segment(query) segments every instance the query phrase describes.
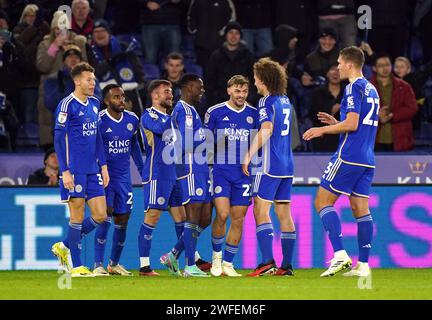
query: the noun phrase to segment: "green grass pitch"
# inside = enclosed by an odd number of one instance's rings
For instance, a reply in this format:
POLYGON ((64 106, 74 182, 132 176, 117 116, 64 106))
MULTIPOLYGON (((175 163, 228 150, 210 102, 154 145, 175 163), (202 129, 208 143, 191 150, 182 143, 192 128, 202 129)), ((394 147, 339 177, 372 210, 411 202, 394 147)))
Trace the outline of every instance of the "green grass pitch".
MULTIPOLYGON (((227 300, 234 299, 238 300, 259 299, 271 300, 326 299, 432 299, 432 269, 374 269, 370 283, 371 289, 359 289, 358 278, 345 278, 340 273, 330 278, 320 278, 321 269, 310 269, 306 270, 297 270, 295 277, 275 277, 269 276, 257 278, 244 277, 240 278, 221 277, 217 278, 175 278, 166 271, 160 271, 161 277, 139 277, 136 270, 133 277, 119 277, 115 276, 92 278, 72 278, 71 289, 59 289, 58 284, 61 275, 55 271, 0 271, 0 299, 125 299, 166 300, 170 299, 183 300, 227 300)), ((249 270, 241 270, 241 274, 247 274, 249 270)), ((363 282, 360 287, 364 287, 368 284, 363 282)))

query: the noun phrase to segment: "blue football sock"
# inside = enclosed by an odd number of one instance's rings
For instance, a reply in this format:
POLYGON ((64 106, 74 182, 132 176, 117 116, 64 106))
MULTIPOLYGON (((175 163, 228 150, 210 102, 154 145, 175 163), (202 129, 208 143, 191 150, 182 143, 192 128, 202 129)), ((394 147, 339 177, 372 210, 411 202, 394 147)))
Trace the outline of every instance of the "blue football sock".
POLYGON ((296 233, 295 231, 293 232, 281 232, 281 243, 282 249, 283 259, 281 267, 285 269, 287 269, 288 266, 292 265, 292 261, 294 249, 294 245, 296 240, 296 233))
POLYGON ((358 240, 359 254, 359 261, 364 263, 368 262, 371 246, 373 235, 373 221, 372 216, 369 214, 360 218, 356 219, 358 228, 357 236, 358 240))
POLYGON ((139 253, 140 257, 149 257, 151 246, 152 236, 153 230, 154 232, 155 227, 144 223, 141 226, 139 233, 138 239, 139 253))
POLYGON ((105 250, 107 235, 108 232, 111 225, 112 218, 108 216, 103 223, 102 223, 96 228, 95 235, 94 243, 95 245, 95 257, 94 259, 95 263, 95 267, 97 267, 103 265, 105 250))
POLYGON ((341 225, 340 220, 333 206, 329 206, 322 209, 319 214, 325 229, 327 231, 329 239, 332 245, 334 252, 340 251, 345 249, 342 242, 343 238, 341 231, 341 225))
POLYGON ((184 232, 184 239, 185 251, 186 263, 189 267, 195 265, 195 254, 198 235, 199 237, 198 225, 193 223, 187 222, 185 223, 184 232))
POLYGON ((89 217, 85 218, 82 223, 82 237, 83 237, 88 234, 92 231, 97 227, 99 226, 99 222, 98 224, 90 215, 89 217))
POLYGON ((224 236, 220 237, 213 237, 212 235, 212 247, 214 252, 221 252, 222 250, 222 246, 224 242, 224 236))
POLYGON ((272 244, 274 235, 272 223, 265 223, 260 225, 256 227, 257 238, 260 249, 262 256, 262 263, 268 263, 272 261, 273 259, 273 249, 272 244))
POLYGON ((72 262, 74 268, 77 267, 82 266, 81 257, 81 252, 82 248, 81 243, 81 237, 82 225, 77 223, 69 223, 68 234, 68 241, 72 262))
POLYGON ((178 259, 181 254, 184 250, 184 232, 183 232, 178 239, 177 243, 175 245, 171 250, 171 253, 178 259))
POLYGON ((116 225, 118 224, 114 225, 115 230, 114 228, 112 247, 110 262, 111 265, 117 265, 120 259, 121 254, 125 244, 127 227, 126 225, 116 225))
POLYGON ((224 252, 223 255, 223 261, 225 261, 231 263, 233 262, 234 257, 238 251, 238 246, 229 244, 227 243, 225 246, 224 252))
POLYGON ((184 225, 185 221, 183 221, 175 223, 175 228, 177 239, 179 239, 182 234, 184 229, 184 225))

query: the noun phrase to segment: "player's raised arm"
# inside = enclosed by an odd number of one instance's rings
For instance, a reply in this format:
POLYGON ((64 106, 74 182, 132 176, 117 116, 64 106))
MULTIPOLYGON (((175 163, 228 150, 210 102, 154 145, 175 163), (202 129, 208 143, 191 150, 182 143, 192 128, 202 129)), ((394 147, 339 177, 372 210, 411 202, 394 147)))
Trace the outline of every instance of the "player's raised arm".
POLYGON ((157 121, 157 115, 149 112, 150 113, 145 114, 141 119, 141 125, 143 128, 148 130, 156 134, 161 135, 162 135, 164 131, 170 128, 169 122, 163 123, 159 121, 157 121))

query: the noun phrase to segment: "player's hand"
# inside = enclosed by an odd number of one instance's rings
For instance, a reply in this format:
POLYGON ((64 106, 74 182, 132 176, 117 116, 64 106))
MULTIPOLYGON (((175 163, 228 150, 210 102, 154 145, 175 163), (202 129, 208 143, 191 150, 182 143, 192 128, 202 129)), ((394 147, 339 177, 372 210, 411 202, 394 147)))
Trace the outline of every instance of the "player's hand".
POLYGON ((325 124, 332 125, 337 124, 338 122, 333 116, 327 113, 323 112, 318 112, 317 116, 320 121, 325 124))
POLYGON ((306 131, 303 135, 303 139, 306 141, 308 141, 314 138, 317 138, 323 136, 323 134, 322 127, 313 127, 306 131))
POLYGON ((243 172, 246 176, 250 176, 249 169, 249 167, 248 169, 251 160, 250 159, 249 155, 247 154, 246 154, 243 160, 242 166, 242 170, 243 172))
POLYGON ((72 175, 69 170, 62 172, 62 178, 63 184, 65 188, 71 191, 74 190, 75 185, 74 183, 74 179, 72 175))
POLYGON ((384 124, 391 120, 393 116, 393 113, 390 112, 390 108, 388 106, 384 106, 380 108, 379 112, 378 116, 379 115, 380 122, 384 124))
POLYGON ((104 165, 103 167, 102 165, 101 172, 102 177, 103 181, 103 185, 105 189, 108 186, 110 178, 109 177, 107 166, 108 165, 104 165))

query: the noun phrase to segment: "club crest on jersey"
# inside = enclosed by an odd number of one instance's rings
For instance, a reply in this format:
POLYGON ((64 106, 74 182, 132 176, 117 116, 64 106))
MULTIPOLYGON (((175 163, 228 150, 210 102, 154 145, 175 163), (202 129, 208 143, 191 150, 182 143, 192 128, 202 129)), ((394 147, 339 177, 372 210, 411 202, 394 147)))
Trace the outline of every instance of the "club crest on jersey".
POLYGON ((165 198, 163 197, 159 197, 157 200, 158 204, 160 205, 164 205, 165 203, 165 198))
POLYGON ((198 196, 202 196, 203 194, 203 189, 202 188, 198 188, 196 189, 196 193, 198 196))
POLYGON ((61 112, 60 112, 58 116, 58 122, 62 124, 66 122, 67 118, 67 113, 61 112))
POLYGON ((132 123, 128 123, 127 125, 127 129, 130 131, 133 131, 133 124, 132 123))
POLYGON ((96 113, 94 114, 98 114, 98 109, 95 105, 93 108, 93 111, 96 113))
POLYGON ((252 117, 250 116, 249 115, 246 119, 246 120, 249 124, 253 124, 254 121, 252 117))
POLYGON ((259 110, 260 119, 262 119, 260 120, 264 119, 268 117, 266 110, 263 108, 259 110))
POLYGON ((129 68, 121 68, 119 72, 120 75, 123 80, 128 81, 132 80, 133 76, 134 76, 133 71, 129 68))
POLYGON ((211 115, 207 112, 205 115, 204 123, 207 124, 208 124, 210 116, 211 115))
POLYGON ((75 192, 77 193, 81 193, 83 189, 81 185, 79 184, 75 186, 75 192))
POLYGON ((215 189, 215 193, 218 194, 222 192, 222 187, 221 186, 217 186, 215 189))
POLYGON ((188 127, 192 127, 193 121, 193 116, 191 115, 186 115, 186 126, 188 127))

